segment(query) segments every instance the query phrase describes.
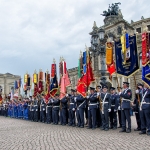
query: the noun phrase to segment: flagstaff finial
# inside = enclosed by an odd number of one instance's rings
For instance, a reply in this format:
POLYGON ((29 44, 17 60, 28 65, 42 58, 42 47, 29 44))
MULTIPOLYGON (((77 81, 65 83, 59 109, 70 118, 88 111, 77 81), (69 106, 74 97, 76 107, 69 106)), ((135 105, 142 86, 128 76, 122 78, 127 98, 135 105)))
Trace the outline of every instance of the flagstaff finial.
POLYGON ((81 59, 82 55, 82 51, 80 49, 80 54, 79 56, 81 59))
POLYGON ((36 75, 36 68, 34 72, 36 75))
POLYGON ((60 55, 60 62, 62 62, 62 57, 60 55))
POLYGON ((56 61, 55 58, 53 58, 53 62, 55 65, 56 61))
POLYGON ((127 33, 126 32, 126 30, 123 26, 122 33, 123 34, 127 33))
POLYGON ((62 61, 66 61, 65 60, 62 56, 62 61))
POLYGON ((47 75, 49 73, 48 68, 46 72, 47 72, 47 75))

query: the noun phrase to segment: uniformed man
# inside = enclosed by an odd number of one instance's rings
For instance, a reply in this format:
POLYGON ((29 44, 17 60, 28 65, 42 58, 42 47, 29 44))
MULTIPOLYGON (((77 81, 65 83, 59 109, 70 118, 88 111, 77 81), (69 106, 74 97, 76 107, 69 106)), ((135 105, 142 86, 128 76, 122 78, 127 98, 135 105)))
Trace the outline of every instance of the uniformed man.
POLYGON ((141 132, 138 134, 146 134, 146 132, 149 137, 150 135, 150 92, 149 85, 146 84, 148 83, 144 83, 144 87, 141 91, 140 93, 142 98, 140 104, 140 110, 141 126, 141 132))
POLYGON ((33 121, 34 121, 34 99, 35 98, 31 97, 30 102, 30 120, 33 121))
POLYGON ((131 106, 132 92, 130 88, 129 90, 129 83, 127 82, 123 82, 123 91, 121 92, 119 92, 120 97, 122 98, 121 111, 122 126, 122 130, 118 131, 120 132, 124 132, 129 133, 131 132, 131 119, 130 112, 131 106), (128 126, 126 129, 126 120, 128 122, 128 126))
POLYGON ((26 101, 28 101, 25 97, 23 107, 23 119, 28 120, 28 102, 26 101))
POLYGON ((67 105, 68 101, 68 94, 66 94, 66 96, 60 100, 60 107, 61 105, 60 112, 60 121, 61 125, 66 125, 67 118, 68 104, 67 105))
POLYGON ((108 92, 108 87, 105 85, 103 85, 102 90, 101 97, 100 95, 101 102, 100 100, 101 104, 100 102, 101 112, 102 124, 102 128, 100 129, 107 131, 109 130, 109 112, 111 112, 111 105, 110 94, 108 92))
POLYGON ((117 129, 117 113, 119 98, 119 96, 117 95, 114 87, 112 87, 110 88, 111 96, 110 94, 111 106, 111 112, 109 113, 110 119, 110 129, 117 129))
POLYGON ((96 129, 96 112, 98 108, 97 97, 97 93, 95 92, 95 88, 91 87, 90 88, 90 94, 91 95, 87 96, 88 102, 88 129, 92 129, 90 128, 95 129, 96 129))
MULTIPOLYGON (((118 95, 116 91, 116 96, 117 94, 119 98, 118 101, 118 118, 119 124, 118 128, 122 128, 122 124, 121 115, 121 102, 120 95, 119 94, 118 95)), ((117 87, 118 91, 119 92, 120 92, 121 88, 122 87, 117 87)))
POLYGON ((58 125, 59 119, 59 115, 60 103, 59 94, 55 94, 55 96, 52 100, 53 106, 52 114, 53 112, 52 117, 53 115, 53 124, 58 125))
POLYGON ((38 107, 38 98, 36 97, 34 97, 33 105, 34 113, 33 111, 34 115, 34 121, 37 122, 38 122, 38 116, 39 112, 38 107))
POLYGON ((76 98, 75 96, 75 101, 77 105, 77 119, 78 123, 77 127, 85 128, 84 127, 84 113, 86 105, 86 99, 80 94, 78 94, 76 98))
POLYGON ((69 105, 68 103, 69 107, 69 126, 73 126, 74 128, 75 124, 75 111, 76 107, 75 96, 76 98, 75 94, 75 90, 73 89, 71 89, 71 94, 69 98, 69 105))
POLYGON ((96 114, 96 116, 97 120, 96 118, 97 122, 96 120, 97 124, 97 127, 100 127, 101 129, 102 125, 102 120, 100 112, 100 97, 102 90, 100 84, 99 87, 98 85, 96 89, 97 91, 97 98, 98 108, 96 114))
POLYGON ((42 94, 40 101, 40 121, 44 123, 45 121, 45 116, 46 106, 44 98, 44 94, 42 94))
POLYGON ((132 108, 135 113, 136 120, 137 124, 137 128, 133 130, 136 131, 140 131, 141 130, 141 126, 140 111, 140 103, 141 99, 140 98, 140 94, 139 94, 143 88, 143 85, 140 83, 138 83, 137 86, 137 90, 135 91, 136 95, 135 93, 135 99, 134 99, 132 108))

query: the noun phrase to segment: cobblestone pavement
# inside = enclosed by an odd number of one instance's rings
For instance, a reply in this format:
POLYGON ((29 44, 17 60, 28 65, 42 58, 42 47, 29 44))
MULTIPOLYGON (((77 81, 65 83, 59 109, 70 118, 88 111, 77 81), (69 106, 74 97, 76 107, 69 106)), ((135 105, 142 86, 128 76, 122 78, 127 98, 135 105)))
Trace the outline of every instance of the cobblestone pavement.
POLYGON ((138 132, 133 131, 134 127, 136 129, 135 118, 133 115, 132 120, 132 133, 119 133, 120 128, 116 130, 102 131, 98 128, 95 130, 91 130, 84 128, 79 128, 66 126, 38 123, 22 120, 14 119, 10 118, 0 117, 0 150, 51 150, 49 149, 58 150, 150 150, 150 137, 146 135, 139 135, 138 132))

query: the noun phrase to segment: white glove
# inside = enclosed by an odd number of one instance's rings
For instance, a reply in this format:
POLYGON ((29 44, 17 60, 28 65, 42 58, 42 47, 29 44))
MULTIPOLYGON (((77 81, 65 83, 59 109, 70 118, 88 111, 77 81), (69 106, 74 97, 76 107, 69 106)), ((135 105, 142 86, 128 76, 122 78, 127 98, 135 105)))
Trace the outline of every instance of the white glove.
POLYGON ((97 93, 97 97, 101 94, 97 93))
POLYGON ((75 111, 75 108, 71 109, 74 111, 75 111))
POLYGON ((114 109, 114 112, 118 111, 114 109))
POLYGON ((135 93, 138 94, 139 92, 139 90, 136 90, 135 93))
POLYGON ((108 109, 108 112, 111 112, 111 109, 108 109))
POLYGON ((118 106, 118 110, 120 110, 120 106, 118 106))
POLYGON ((68 94, 66 94, 66 97, 68 97, 68 94))
POLYGON ((88 98, 89 98, 89 96, 85 97, 88 98))
POLYGON ((74 97, 74 101, 76 102, 76 97, 74 97))
POLYGON ((122 92, 119 92, 119 96, 121 93, 122 92))

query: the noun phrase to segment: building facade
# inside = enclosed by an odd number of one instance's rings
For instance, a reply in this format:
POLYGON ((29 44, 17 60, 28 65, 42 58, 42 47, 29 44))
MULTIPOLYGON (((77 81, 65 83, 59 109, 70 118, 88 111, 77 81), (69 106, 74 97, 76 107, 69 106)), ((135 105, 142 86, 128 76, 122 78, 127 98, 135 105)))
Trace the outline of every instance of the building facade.
MULTIPOLYGON (((130 83, 130 87, 134 92, 135 88, 135 82, 134 78, 135 78, 137 83, 142 81, 141 78, 141 66, 142 68, 141 61, 141 37, 142 27, 142 23, 144 23, 146 24, 149 31, 150 31, 150 18, 145 18, 142 16, 140 20, 134 22, 132 19, 130 23, 124 19, 120 9, 119 8, 118 10, 118 5, 116 5, 116 13, 109 14, 107 11, 104 11, 102 15, 105 16, 104 21, 104 25, 97 27, 96 23, 94 20, 93 31, 88 34, 92 35, 93 34, 95 30, 100 30, 101 28, 104 29, 105 33, 105 39, 110 38, 114 41, 115 40, 120 39, 121 34, 123 29, 127 29, 125 30, 131 35, 135 34, 136 32, 137 38, 137 46, 139 59, 139 63, 140 69, 135 75, 135 77, 133 76, 129 77, 131 78, 127 78, 120 76, 116 76, 116 74, 113 74, 111 82, 109 79, 109 75, 107 71, 105 72, 106 80, 110 83, 110 87, 111 86, 117 87, 118 85, 116 84, 119 83, 119 86, 122 87, 122 83, 123 81, 127 81, 130 83), (118 82, 117 81, 118 78, 118 82)), ((96 54, 91 51, 92 63, 92 65, 95 77, 95 86, 100 84, 100 79, 102 76, 102 74, 100 72, 102 65, 102 63, 105 63, 105 54, 103 55, 99 54, 101 53, 96 53, 96 54)), ((68 70, 71 81, 71 87, 69 88, 75 88, 76 85, 78 80, 78 76, 77 73, 78 69, 76 68, 72 68, 68 70)), ((89 46, 89 50, 92 49, 92 43, 90 48, 89 46)), ((105 70, 107 70, 107 65, 106 68, 105 70)))
POLYGON ((4 95, 8 95, 11 91, 11 88, 15 86, 14 85, 15 80, 18 80, 22 77, 18 75, 9 74, 11 73, 7 73, 5 74, 0 74, 0 90, 1 88, 0 92, 1 91, 0 95, 1 94, 3 98, 4 95))

